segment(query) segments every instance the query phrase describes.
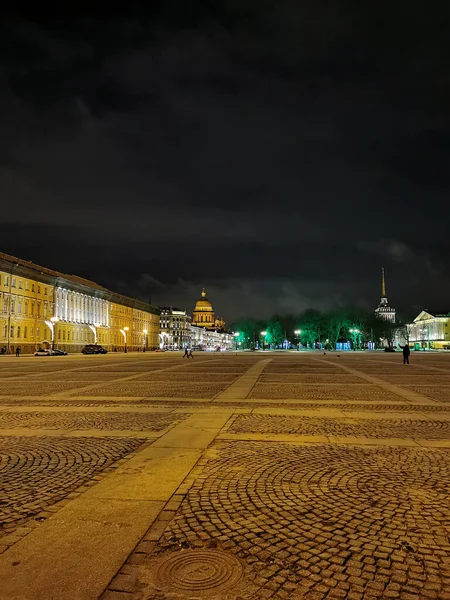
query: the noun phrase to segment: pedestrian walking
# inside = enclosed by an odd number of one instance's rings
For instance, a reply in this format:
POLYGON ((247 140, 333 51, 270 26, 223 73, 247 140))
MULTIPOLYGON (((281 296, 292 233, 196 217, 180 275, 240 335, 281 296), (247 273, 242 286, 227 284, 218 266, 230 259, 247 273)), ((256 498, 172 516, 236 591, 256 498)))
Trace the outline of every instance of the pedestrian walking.
POLYGON ((189 350, 188 358, 194 358, 192 351, 192 349, 189 350))
POLYGON ((183 359, 185 358, 189 358, 189 352, 188 348, 185 348, 184 355, 183 354, 183 359))
POLYGON ((21 350, 20 346, 17 346, 16 349, 16 357, 19 357, 20 355, 21 350))
POLYGON ((405 344, 404 348, 403 346, 403 364, 409 364, 410 349, 408 344, 405 344))

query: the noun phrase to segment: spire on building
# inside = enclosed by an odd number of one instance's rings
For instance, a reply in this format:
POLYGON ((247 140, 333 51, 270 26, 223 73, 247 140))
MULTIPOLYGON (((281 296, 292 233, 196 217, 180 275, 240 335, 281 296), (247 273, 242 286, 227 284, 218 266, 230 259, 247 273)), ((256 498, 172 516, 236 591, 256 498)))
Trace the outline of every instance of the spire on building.
POLYGON ((378 307, 375 311, 376 316, 378 317, 395 323, 395 318, 396 316, 394 308, 389 306, 388 300, 386 296, 385 273, 384 268, 382 268, 382 274, 381 299, 378 307))
POLYGON ((203 288, 201 293, 201 297, 204 298, 206 297, 206 293, 205 288, 203 288))

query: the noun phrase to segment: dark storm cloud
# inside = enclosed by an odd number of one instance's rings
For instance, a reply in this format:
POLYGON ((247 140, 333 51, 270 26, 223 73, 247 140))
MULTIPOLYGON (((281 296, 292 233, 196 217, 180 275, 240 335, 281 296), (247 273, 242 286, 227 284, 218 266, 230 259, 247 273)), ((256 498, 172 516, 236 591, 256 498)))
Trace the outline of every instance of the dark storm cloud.
POLYGON ((383 2, 368 8, 362 3, 235 2, 153 4, 153 13, 131 6, 121 18, 91 17, 38 20, 22 15, 3 23, 1 75, 0 110, 1 119, 0 186, 5 227, 2 249, 62 270, 75 271, 107 285, 163 303, 192 304, 203 284, 211 289, 227 319, 246 312, 262 314, 314 305, 377 303, 379 267, 388 267, 391 299, 398 305, 450 303, 448 222, 446 215, 450 150, 448 8, 424 21, 422 7, 409 3, 407 11, 383 2), (49 247, 49 239, 59 243, 57 256, 49 247))

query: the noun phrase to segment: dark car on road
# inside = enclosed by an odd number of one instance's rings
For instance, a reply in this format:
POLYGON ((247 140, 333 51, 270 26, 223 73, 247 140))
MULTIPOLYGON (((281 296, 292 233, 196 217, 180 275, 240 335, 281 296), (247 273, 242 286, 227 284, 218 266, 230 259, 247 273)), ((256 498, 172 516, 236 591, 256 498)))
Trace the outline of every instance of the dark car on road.
POLYGON ((84 354, 106 354, 107 350, 100 345, 96 344, 89 344, 85 346, 84 346, 81 352, 84 354))

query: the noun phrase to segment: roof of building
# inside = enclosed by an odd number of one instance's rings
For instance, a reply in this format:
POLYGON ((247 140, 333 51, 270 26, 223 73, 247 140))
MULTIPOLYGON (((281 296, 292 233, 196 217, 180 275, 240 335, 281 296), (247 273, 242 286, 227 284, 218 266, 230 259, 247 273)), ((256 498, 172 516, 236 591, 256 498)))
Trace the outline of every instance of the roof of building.
POLYGON ((201 298, 198 299, 195 306, 194 311, 194 312, 198 310, 205 312, 203 311, 213 312, 213 308, 211 303, 207 298, 205 289, 202 290, 201 298))
POLYGON ((128 297, 110 290, 93 281, 81 277, 60 272, 36 264, 31 261, 26 261, 17 257, 0 252, 0 270, 5 270, 12 275, 14 274, 32 279, 53 285, 60 285, 64 287, 72 288, 81 293, 86 293, 89 291, 95 291, 97 296, 109 299, 110 301, 129 306, 155 314, 159 314, 159 308, 135 298, 128 297))

